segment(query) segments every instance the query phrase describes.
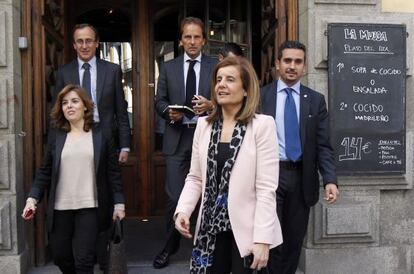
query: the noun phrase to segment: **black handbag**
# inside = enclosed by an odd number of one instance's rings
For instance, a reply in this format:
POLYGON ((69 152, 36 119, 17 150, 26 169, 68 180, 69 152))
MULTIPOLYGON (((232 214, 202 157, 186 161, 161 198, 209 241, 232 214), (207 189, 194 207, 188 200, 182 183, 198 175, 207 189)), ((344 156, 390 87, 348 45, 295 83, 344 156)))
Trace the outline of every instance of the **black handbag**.
POLYGON ((127 266, 126 256, 123 231, 122 222, 118 217, 113 223, 112 228, 110 241, 109 246, 109 255, 108 274, 124 274, 128 273, 127 266))

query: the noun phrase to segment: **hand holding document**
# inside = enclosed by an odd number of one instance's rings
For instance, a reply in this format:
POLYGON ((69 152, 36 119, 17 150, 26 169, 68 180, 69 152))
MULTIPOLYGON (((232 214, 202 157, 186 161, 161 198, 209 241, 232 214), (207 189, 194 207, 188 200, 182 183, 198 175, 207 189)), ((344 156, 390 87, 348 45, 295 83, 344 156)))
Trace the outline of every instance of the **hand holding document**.
POLYGON ((190 118, 191 118, 196 115, 195 111, 191 108, 187 106, 183 105, 170 105, 167 107, 171 110, 174 110, 182 113, 186 116, 190 118))

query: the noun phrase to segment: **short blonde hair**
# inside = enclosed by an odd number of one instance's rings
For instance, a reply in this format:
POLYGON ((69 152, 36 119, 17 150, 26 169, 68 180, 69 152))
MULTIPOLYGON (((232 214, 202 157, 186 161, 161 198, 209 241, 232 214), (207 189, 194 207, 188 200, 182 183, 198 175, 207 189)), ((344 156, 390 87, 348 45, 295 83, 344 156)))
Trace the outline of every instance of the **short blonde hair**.
POLYGON ((218 105, 215 91, 215 87, 217 83, 217 74, 219 69, 230 66, 234 66, 239 72, 242 83, 243 89, 246 91, 247 95, 244 99, 242 107, 236 116, 237 121, 241 123, 246 124, 251 121, 258 110, 260 99, 260 91, 259 82, 255 71, 253 67, 247 59, 242 57, 227 57, 220 62, 219 62, 214 71, 212 80, 211 85, 211 101, 214 107, 212 113, 208 116, 207 121, 211 123, 218 120, 222 118, 222 110, 220 105, 218 105))

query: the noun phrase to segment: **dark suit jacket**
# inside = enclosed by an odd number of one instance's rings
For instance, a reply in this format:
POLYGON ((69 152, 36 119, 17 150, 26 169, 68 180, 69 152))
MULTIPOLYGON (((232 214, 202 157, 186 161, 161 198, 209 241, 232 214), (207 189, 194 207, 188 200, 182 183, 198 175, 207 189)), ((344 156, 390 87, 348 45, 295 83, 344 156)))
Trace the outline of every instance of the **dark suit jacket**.
MULTIPOLYGON (((184 71, 184 55, 181 55, 176 58, 164 64, 161 68, 160 74, 158 82, 157 93, 155 101, 155 107, 158 114, 166 120, 166 124, 163 142, 163 152, 167 155, 171 155, 175 152, 183 130, 183 126, 179 123, 170 124, 170 120, 168 114, 168 105, 178 104, 179 105, 184 105, 186 98, 185 94, 184 71)), ((210 87, 213 69, 217 63, 217 60, 203 54, 201 60, 200 75, 198 93, 208 99, 210 99, 211 92, 210 87)))
MULTIPOLYGON (((121 80, 122 74, 120 66, 100 59, 96 59, 97 73, 96 94, 100 123, 103 129, 109 132, 113 131, 118 133, 117 139, 120 148, 130 148, 130 129, 127 112, 127 105, 124 96, 121 80)), ((66 85, 71 84, 80 85, 78 66, 78 62, 77 59, 59 68, 57 75, 57 79, 53 103, 55 100, 57 95, 66 85)))
MULTIPOLYGON (((329 120, 325 100, 323 95, 301 84, 300 91, 300 134, 301 138, 303 167, 302 169, 303 175, 303 189, 306 205, 313 206, 319 200, 319 187, 320 185, 318 169, 322 176, 324 185, 328 183, 336 183, 337 179, 333 149, 332 149, 329 138, 329 120)), ((275 117, 277 93, 277 80, 262 88, 261 95, 261 104, 263 113, 275 117)))
MULTIPOLYGON (((125 203, 123 192, 120 169, 118 163, 117 154, 111 137, 104 134, 99 127, 93 127, 92 132, 93 136, 94 156, 96 183, 98 196, 98 213, 99 227, 100 231, 107 229, 111 223, 114 203, 125 203)), ((41 201, 46 190, 48 191, 47 220, 47 226, 50 233, 53 226, 53 217, 56 189, 59 177, 59 171, 61 155, 66 139, 67 133, 61 130, 55 129, 51 129, 49 135, 47 149, 42 166, 38 170, 30 192, 28 196, 41 201)))

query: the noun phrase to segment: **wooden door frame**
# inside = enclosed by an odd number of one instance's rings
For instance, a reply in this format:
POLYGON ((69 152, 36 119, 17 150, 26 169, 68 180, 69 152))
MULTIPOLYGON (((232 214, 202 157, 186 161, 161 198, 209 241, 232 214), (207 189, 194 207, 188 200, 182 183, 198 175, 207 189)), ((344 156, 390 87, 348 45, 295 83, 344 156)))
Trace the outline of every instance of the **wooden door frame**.
POLYGON ((288 19, 287 26, 288 31, 287 32, 287 39, 290 40, 298 40, 298 24, 299 20, 298 15, 299 11, 298 10, 298 0, 294 0, 292 1, 288 1, 287 14, 288 19))
MULTIPOLYGON (((36 149, 34 139, 36 127, 34 125, 38 119, 32 116, 34 107, 33 100, 34 95, 32 91, 34 86, 34 79, 32 67, 33 63, 32 59, 34 52, 33 46, 29 46, 26 50, 21 52, 22 72, 22 108, 23 114, 22 129, 25 134, 23 141, 23 156, 24 154, 23 177, 24 190, 26 194, 30 189, 35 168, 36 165, 34 157, 36 149)), ((35 19, 35 14, 32 18, 32 12, 33 1, 29 0, 23 2, 22 11, 22 23, 21 27, 22 36, 28 37, 29 42, 32 36, 32 26, 35 19)), ((33 225, 27 231, 26 235, 27 237, 27 242, 30 252, 30 256, 33 261, 37 261, 34 257, 38 255, 37 253, 35 239, 35 231, 33 225)), ((36 13, 35 9, 33 13, 36 13)))
MULTIPOLYGON (((23 143, 23 152, 25 156, 24 167, 23 171, 25 180, 24 183, 26 194, 29 190, 35 173, 35 169, 41 165, 43 153, 44 134, 45 130, 43 112, 44 114, 45 103, 43 93, 44 87, 44 72, 43 68, 44 58, 43 42, 44 32, 42 25, 43 5, 43 0, 32 0, 30 1, 25 1, 23 21, 22 24, 22 34, 28 38, 30 47, 22 54, 22 71, 24 72, 22 76, 22 85, 23 89, 22 94, 23 116, 23 130, 26 134, 23 143), (38 69, 32 69, 35 64, 38 69)), ((47 259, 46 245, 44 236, 45 228, 45 211, 44 202, 37 208, 39 213, 34 220, 35 224, 30 231, 30 235, 31 243, 35 249, 34 260, 37 265, 41 265, 45 263, 47 259)))
MULTIPOLYGON (((22 128, 25 133, 23 141, 24 164, 23 169, 24 187, 25 193, 29 193, 36 170, 43 163, 44 147, 48 125, 47 112, 46 78, 45 64, 46 66, 46 47, 45 38, 47 32, 62 43, 53 27, 46 22, 44 16, 45 4, 45 0, 29 0, 23 2, 22 11, 23 9, 21 30, 22 36, 27 37, 29 46, 22 54, 21 65, 22 63, 22 103, 23 115, 22 128)), ((31 257, 36 265, 42 265, 46 263, 49 255, 47 251, 46 238, 46 226, 45 221, 46 203, 41 203, 38 205, 36 217, 33 224, 28 231, 28 243, 31 248, 31 257)), ((66 11, 67 1, 62 0, 62 10, 66 11)))
POLYGON ((275 0, 275 16, 278 22, 277 28, 276 39, 277 45, 280 45, 283 41, 288 40, 297 40, 298 36, 298 0, 275 0))
POLYGON ((137 182, 140 186, 138 195, 142 205, 137 215, 144 217, 151 215, 151 184, 153 180, 153 171, 152 157, 154 146, 154 136, 153 132, 154 128, 153 123, 154 119, 153 115, 154 111, 154 94, 153 71, 154 67, 153 60, 153 40, 151 28, 150 14, 151 10, 149 0, 142 0, 138 1, 134 1, 134 6, 135 16, 133 16, 132 24, 133 32, 132 38, 133 50, 133 79, 137 81, 133 83, 134 87, 138 89, 134 101, 135 106, 134 109, 134 121, 135 137, 137 144, 138 175, 137 182))
POLYGON ((278 23, 277 26, 275 38, 275 49, 277 53, 280 44, 286 40, 298 40, 298 0, 275 0, 275 17, 278 23))
POLYGON ((269 34, 266 36, 272 37, 273 35, 272 41, 267 40, 268 44, 268 48, 271 48, 271 52, 269 51, 265 54, 266 62, 262 65, 261 78, 262 84, 267 84, 274 80, 278 78, 278 72, 276 68, 275 62, 274 62, 277 58, 279 47, 284 41, 289 40, 298 40, 298 0, 273 0, 272 4, 275 5, 270 8, 274 8, 274 19, 276 23, 275 27, 271 27, 269 34))

